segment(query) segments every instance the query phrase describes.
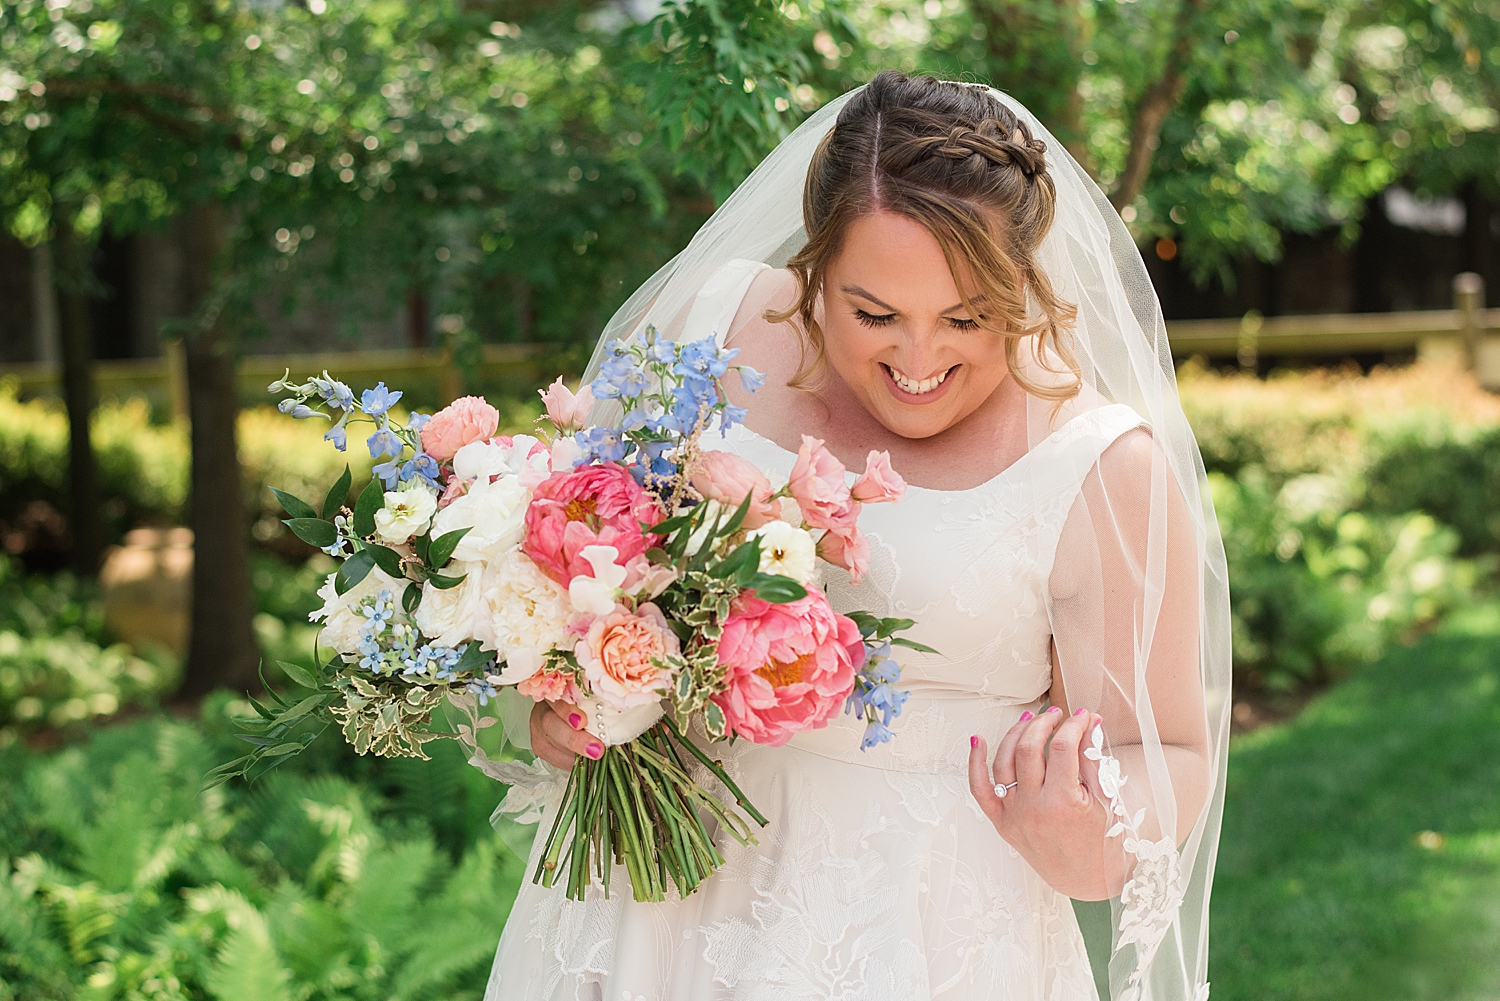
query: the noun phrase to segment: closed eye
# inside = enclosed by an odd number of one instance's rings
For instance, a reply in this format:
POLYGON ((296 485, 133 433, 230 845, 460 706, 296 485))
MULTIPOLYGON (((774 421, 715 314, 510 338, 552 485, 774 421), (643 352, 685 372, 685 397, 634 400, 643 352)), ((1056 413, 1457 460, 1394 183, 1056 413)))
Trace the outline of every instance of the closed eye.
POLYGON ((978 322, 972 318, 960 317, 946 317, 947 320, 954 329, 964 331, 971 331, 979 328, 978 322))
POLYGON ((895 321, 896 313, 880 314, 873 314, 861 309, 854 309, 856 320, 864 325, 877 328, 886 326, 895 321))

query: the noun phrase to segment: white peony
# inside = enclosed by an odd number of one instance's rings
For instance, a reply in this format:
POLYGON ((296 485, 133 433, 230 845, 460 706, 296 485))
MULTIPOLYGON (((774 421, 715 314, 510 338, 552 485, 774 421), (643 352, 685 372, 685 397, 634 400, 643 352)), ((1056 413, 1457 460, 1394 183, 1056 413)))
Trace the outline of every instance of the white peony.
POLYGON ((489 566, 484 574, 482 594, 475 620, 474 634, 486 650, 494 650, 507 662, 499 680, 499 684, 515 684, 529 677, 541 668, 543 654, 552 649, 572 645, 568 625, 571 608, 568 592, 541 572, 532 561, 517 549, 489 566))
POLYGON ((524 517, 531 494, 514 475, 505 474, 492 482, 480 477, 467 492, 435 515, 431 534, 434 539, 461 528, 470 528, 455 550, 452 558, 463 561, 487 561, 496 559, 519 544, 524 533, 524 517))
POLYGON ((447 565, 441 573, 445 576, 464 576, 463 583, 447 589, 439 589, 429 581, 423 584, 422 599, 413 617, 418 628, 427 640, 438 646, 457 647, 474 637, 474 625, 483 587, 484 566, 480 563, 456 561, 447 565))
POLYGON ((759 539, 761 548, 759 569, 762 573, 784 575, 806 586, 812 581, 816 571, 816 544, 807 532, 784 521, 774 520, 748 534, 759 539))
POLYGON ((384 494, 384 506, 375 512, 376 537, 382 542, 392 546, 404 544, 414 536, 423 534, 437 510, 436 498, 430 488, 419 479, 413 478, 396 491, 389 491, 384 494))
POLYGON ((342 595, 335 593, 335 574, 331 574, 317 593, 324 601, 323 607, 309 615, 311 621, 324 623, 318 639, 321 645, 330 647, 341 654, 350 655, 357 653, 362 628, 367 618, 356 608, 365 598, 375 596, 383 589, 389 591, 393 600, 399 601, 406 584, 387 575, 375 566, 361 582, 342 595))
POLYGON ((530 468, 546 473, 549 457, 546 448, 534 436, 515 435, 508 446, 501 438, 472 442, 460 448, 453 458, 454 475, 459 479, 479 478, 483 479, 508 474, 517 475, 530 468))

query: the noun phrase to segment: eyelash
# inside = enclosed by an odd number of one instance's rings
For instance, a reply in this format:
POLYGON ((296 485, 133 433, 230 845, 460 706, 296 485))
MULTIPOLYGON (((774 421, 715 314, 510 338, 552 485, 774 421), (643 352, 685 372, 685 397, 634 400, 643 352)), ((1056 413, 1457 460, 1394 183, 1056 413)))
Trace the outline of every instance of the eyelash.
MULTIPOLYGON (((895 314, 873 314, 856 308, 855 313, 856 320, 867 327, 878 328, 887 326, 895 321, 895 314)), ((970 331, 978 329, 979 325, 974 319, 949 317, 948 322, 956 329, 962 331, 970 331)))

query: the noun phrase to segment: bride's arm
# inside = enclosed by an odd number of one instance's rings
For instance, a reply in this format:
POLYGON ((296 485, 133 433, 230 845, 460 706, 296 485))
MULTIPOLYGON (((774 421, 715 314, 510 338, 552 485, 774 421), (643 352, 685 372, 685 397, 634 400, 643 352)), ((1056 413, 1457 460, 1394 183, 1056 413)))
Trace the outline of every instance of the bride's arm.
POLYGON ((1192 520, 1164 457, 1145 432, 1132 432, 1108 448, 1087 479, 1062 531, 1050 582, 1055 667, 1051 701, 1063 711, 1020 723, 1002 741, 995 760, 994 780, 1023 779, 1032 772, 1046 776, 1030 795, 999 800, 980 778, 974 792, 1001 832, 1052 886, 1079 899, 1098 899, 1118 894, 1134 863, 1123 847, 1126 838, 1181 841, 1194 826, 1211 785, 1206 712, 1200 669, 1201 564, 1192 520), (1081 756, 1097 720, 1126 781, 1119 791, 1129 819, 1145 811, 1136 830, 1111 840, 1104 835, 1117 819, 1104 809, 1096 762, 1081 756))

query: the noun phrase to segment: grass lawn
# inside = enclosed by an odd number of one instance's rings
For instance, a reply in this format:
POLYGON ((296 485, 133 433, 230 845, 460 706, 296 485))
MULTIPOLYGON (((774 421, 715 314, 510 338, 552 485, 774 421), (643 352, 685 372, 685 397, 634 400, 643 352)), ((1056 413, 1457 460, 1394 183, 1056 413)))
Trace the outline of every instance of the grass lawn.
POLYGON ((1314 702, 1297 719, 1238 738, 1232 745, 1226 813, 1213 898, 1210 975, 1214 1001, 1436 999, 1447 1001, 1500 997, 1500 606, 1488 605, 1464 613, 1439 632, 1392 654, 1314 702))

